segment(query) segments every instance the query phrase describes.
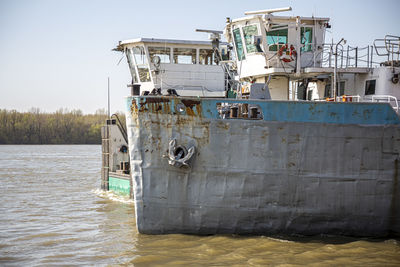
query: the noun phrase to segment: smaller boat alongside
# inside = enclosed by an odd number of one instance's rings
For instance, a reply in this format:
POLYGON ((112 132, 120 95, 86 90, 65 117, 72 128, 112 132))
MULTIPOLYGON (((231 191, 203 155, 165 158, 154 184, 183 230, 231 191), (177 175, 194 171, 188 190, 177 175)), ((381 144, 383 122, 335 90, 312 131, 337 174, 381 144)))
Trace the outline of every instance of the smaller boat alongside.
POLYGON ((111 191, 117 194, 133 198, 132 181, 130 173, 130 162, 128 150, 128 140, 126 130, 123 123, 116 114, 113 114, 110 119, 107 119, 106 124, 101 128, 102 146, 102 159, 101 182, 101 190, 111 191))

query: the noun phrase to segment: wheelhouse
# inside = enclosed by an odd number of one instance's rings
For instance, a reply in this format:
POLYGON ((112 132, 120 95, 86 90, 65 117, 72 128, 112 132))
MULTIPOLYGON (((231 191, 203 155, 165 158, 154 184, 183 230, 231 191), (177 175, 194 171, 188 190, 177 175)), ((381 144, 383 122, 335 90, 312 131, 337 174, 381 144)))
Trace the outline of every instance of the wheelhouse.
POLYGON ((215 59, 215 52, 210 41, 193 41, 160 39, 140 38, 138 39, 121 41, 116 50, 124 52, 126 55, 132 79, 132 85, 140 85, 140 93, 151 92, 156 89, 162 94, 167 94, 169 89, 173 89, 178 95, 184 96, 225 97, 225 77, 223 68, 219 65, 215 59))
POLYGON ((306 67, 321 67, 321 60, 326 28, 329 27, 329 18, 301 17, 275 16, 271 14, 265 15, 257 15, 236 19, 228 22, 225 29, 227 39, 234 44, 235 55, 241 77, 250 77, 254 78, 264 76, 268 74, 291 73, 296 69, 296 71, 306 67))

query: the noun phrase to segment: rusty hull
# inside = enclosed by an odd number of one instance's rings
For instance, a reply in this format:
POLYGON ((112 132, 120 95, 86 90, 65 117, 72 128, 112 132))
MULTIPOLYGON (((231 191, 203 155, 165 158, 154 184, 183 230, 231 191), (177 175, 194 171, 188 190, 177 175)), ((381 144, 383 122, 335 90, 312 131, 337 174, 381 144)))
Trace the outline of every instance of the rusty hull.
MULTIPOLYGON (((400 129, 397 123, 375 124, 375 117, 371 117, 372 124, 347 123, 333 105, 328 112, 336 112, 343 123, 330 123, 295 121, 268 120, 268 109, 273 110, 276 106, 262 106, 264 115, 264 120, 218 119, 214 109, 217 103, 228 100, 186 99, 174 97, 162 97, 144 98, 128 98, 127 122, 135 198, 136 224, 140 233, 153 234, 179 233, 202 234, 232 233, 239 234, 338 234, 362 236, 383 236, 389 233, 400 233, 400 190, 399 175, 400 129), (196 147, 196 154, 191 168, 179 168, 169 165, 166 156, 170 139, 176 139, 179 145, 196 147)), ((310 112, 321 113, 321 106, 313 106, 310 112)), ((361 106, 357 106, 354 111, 363 113, 361 106)), ((314 115, 306 115, 314 121, 314 115)), ((339 106, 347 111, 350 107, 339 106)), ((387 118, 393 121, 390 113, 387 118)))

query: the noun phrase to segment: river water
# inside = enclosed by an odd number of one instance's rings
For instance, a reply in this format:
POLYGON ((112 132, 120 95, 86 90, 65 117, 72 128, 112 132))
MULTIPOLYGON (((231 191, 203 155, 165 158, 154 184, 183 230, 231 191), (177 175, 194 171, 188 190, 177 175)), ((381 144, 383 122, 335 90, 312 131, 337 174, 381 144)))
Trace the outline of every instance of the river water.
POLYGON ((0 146, 0 179, 2 190, 0 194, 0 266, 87 265, 123 265, 145 266, 152 265, 188 266, 193 265, 250 266, 327 266, 331 265, 354 266, 400 266, 400 240, 395 238, 379 239, 361 239, 357 238, 320 236, 314 237, 283 237, 222 235, 208 236, 180 235, 163 235, 155 236, 138 234, 135 225, 133 201, 99 191, 100 183, 101 147, 97 145, 88 146, 78 145, 45 145, 37 146, 0 146))

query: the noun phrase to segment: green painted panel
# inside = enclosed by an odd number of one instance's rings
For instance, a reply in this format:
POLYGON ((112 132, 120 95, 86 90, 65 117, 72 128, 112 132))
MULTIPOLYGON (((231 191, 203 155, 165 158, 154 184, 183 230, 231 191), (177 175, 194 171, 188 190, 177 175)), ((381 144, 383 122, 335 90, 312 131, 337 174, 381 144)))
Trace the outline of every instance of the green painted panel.
POLYGON ((130 181, 128 180, 117 178, 109 176, 109 189, 110 191, 114 191, 115 193, 125 195, 129 195, 130 193, 130 181))

